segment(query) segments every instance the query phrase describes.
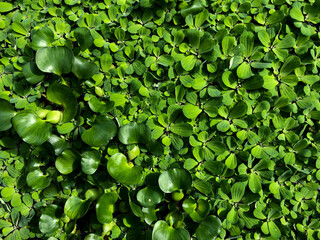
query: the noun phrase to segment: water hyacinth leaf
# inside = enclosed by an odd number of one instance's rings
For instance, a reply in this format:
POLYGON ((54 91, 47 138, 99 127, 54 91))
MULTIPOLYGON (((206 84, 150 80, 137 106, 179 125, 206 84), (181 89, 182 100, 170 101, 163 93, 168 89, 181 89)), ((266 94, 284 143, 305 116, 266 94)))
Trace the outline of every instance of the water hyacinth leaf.
POLYGON ((199 0, 195 0, 192 4, 185 8, 181 10, 181 14, 184 19, 187 15, 192 14, 193 14, 193 15, 198 13, 202 11, 204 7, 203 6, 201 1, 199 0))
POLYGON ((197 60, 197 58, 195 56, 191 55, 189 56, 188 56, 184 58, 181 60, 181 64, 184 70, 187 71, 191 71, 194 67, 197 60))
POLYGON ((16 114, 16 113, 12 105, 7 101, 3 99, 0 99, 0 123, 1 121, 0 128, 0 132, 3 131, 5 131, 11 128, 12 126, 11 120, 16 114))
POLYGON ((74 37, 75 37, 77 41, 80 46, 81 51, 84 51, 89 48, 93 45, 93 39, 90 32, 88 28, 82 27, 78 27, 80 28, 76 28, 73 32, 74 32, 74 37))
POLYGON ((18 113, 12 120, 13 126, 18 135, 26 142, 30 144, 36 145, 40 145, 47 141, 49 138, 51 134, 52 125, 46 122, 40 118, 38 116, 34 111, 30 110, 23 110, 18 113))
POLYGON ((53 83, 48 87, 47 92, 47 96, 48 100, 59 105, 63 106, 64 109, 63 114, 63 121, 66 122, 71 121, 75 116, 77 112, 77 102, 76 98, 73 93, 71 88, 59 83, 53 83))
POLYGON ((58 205, 53 204, 48 206, 47 206, 44 211, 40 217, 39 224, 39 228, 42 233, 47 234, 54 234, 61 226, 61 222, 59 219, 60 216, 62 211, 60 209, 58 205))
POLYGON ((88 79, 98 72, 99 68, 95 63, 91 62, 88 61, 80 57, 74 57, 74 59, 72 67, 72 73, 74 73, 77 77, 79 79, 88 79))
POLYGON ((107 164, 107 168, 110 175, 113 178, 119 182, 125 184, 129 185, 133 185, 139 183, 142 177, 142 168, 139 166, 134 166, 132 162, 128 163, 127 159, 125 155, 121 153, 114 153, 109 159, 107 164))
POLYGON ((86 130, 82 133, 81 138, 85 143, 91 146, 100 147, 108 144, 110 140, 114 138, 117 133, 117 127, 113 120, 112 120, 107 116, 101 115, 96 118, 96 119, 93 126, 89 129, 86 130))
POLYGON ((100 161, 101 158, 100 153, 98 150, 89 150, 87 151, 82 153, 81 163, 81 167, 83 172, 88 175, 94 174, 98 168, 100 161))
POLYGON ((160 191, 160 189, 156 189, 155 187, 147 186, 139 191, 137 194, 137 200, 142 206, 147 208, 152 207, 153 207, 161 202, 164 196, 163 192, 160 191))
POLYGON ((113 214, 115 210, 115 203, 117 202, 118 198, 117 194, 116 194, 112 192, 109 192, 102 195, 101 195, 97 202, 96 207, 96 212, 98 221, 103 224, 107 224, 112 222, 113 218, 113 214))
POLYGON ((31 45, 34 50, 37 50, 41 48, 48 47, 52 46, 52 42, 54 41, 54 34, 50 27, 41 27, 43 28, 39 28, 31 37, 32 41, 31 40, 31 45))
POLYGON ((33 171, 32 171, 27 174, 26 181, 28 186, 35 190, 42 190, 49 186, 50 182, 46 174, 45 176, 41 170, 35 170, 33 171))
POLYGON ((191 186, 192 183, 192 179, 190 174, 187 170, 183 169, 174 168, 166 171, 162 173, 161 174, 158 181, 160 189, 165 193, 171 193, 178 190, 188 190, 191 186))
POLYGON ((36 54, 36 63, 38 68, 42 71, 48 73, 53 73, 58 75, 70 73, 73 65, 74 57, 73 52, 67 47, 59 46, 57 47, 44 47, 39 49, 36 54))
POLYGON ((158 220, 154 226, 152 233, 152 240, 164 240, 162 239, 171 240, 178 240, 176 239, 183 240, 188 240, 190 239, 190 235, 188 231, 186 229, 180 228, 176 228, 176 229, 168 225, 165 221, 161 220, 159 222, 158 220))
POLYGON ((196 231, 196 235, 197 239, 202 240, 213 240, 217 238, 215 237, 218 237, 221 231, 222 224, 220 219, 218 217, 211 215, 204 219, 206 220, 201 221, 196 231))
POLYGON ((22 72, 27 81, 32 84, 35 84, 43 80, 45 76, 44 73, 39 70, 37 66, 34 62, 27 62, 23 67, 22 72))
POLYGON ((74 150, 69 148, 69 149, 64 150, 57 158, 55 162, 55 165, 58 171, 62 174, 69 174, 74 171, 79 164, 80 162, 81 157, 79 153, 74 150))
POLYGON ((151 138, 151 130, 146 124, 133 122, 120 127, 118 134, 118 137, 120 142, 126 145, 140 143, 145 144, 150 142, 151 138))
POLYGON ((64 206, 64 213, 71 219, 77 219, 81 218, 86 214, 89 209, 90 205, 91 202, 87 200, 83 200, 80 198, 76 196, 71 196, 66 202, 64 206))

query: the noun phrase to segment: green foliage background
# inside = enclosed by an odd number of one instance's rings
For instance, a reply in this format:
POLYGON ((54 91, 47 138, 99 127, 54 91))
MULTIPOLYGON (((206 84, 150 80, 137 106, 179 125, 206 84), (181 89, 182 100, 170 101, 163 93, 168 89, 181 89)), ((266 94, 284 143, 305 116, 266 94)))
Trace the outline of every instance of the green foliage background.
POLYGON ((319 89, 320 46, 319 33, 320 0, 299 1, 283 0, 204 0, 186 1, 164 0, 108 0, 102 1, 74 0, 0 1, 0 239, 125 239, 180 240, 195 239, 320 239, 319 205, 318 194, 320 176, 319 89))

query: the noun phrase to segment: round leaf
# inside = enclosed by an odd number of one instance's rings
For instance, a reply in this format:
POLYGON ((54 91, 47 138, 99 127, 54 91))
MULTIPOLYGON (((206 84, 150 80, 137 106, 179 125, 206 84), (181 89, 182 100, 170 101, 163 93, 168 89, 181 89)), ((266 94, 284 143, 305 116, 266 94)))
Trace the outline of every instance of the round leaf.
POLYGON ((40 145, 47 141, 49 138, 51 134, 51 128, 52 128, 51 124, 47 123, 38 117, 38 116, 34 111, 30 110, 24 110, 20 112, 19 112, 12 120, 14 128, 19 136, 26 142, 30 144, 36 145, 40 145))
POLYGON ((94 125, 89 129, 83 132, 82 136, 81 134, 81 139, 87 144, 91 146, 100 147, 105 145, 108 144, 111 139, 116 135, 117 131, 117 127, 115 123, 107 116, 99 115, 95 121, 94 125))
POLYGON ((61 224, 60 219, 59 221, 60 210, 58 206, 52 204, 45 208, 45 209, 40 217, 39 224, 39 228, 42 233, 47 234, 53 234, 60 228, 61 224))
POLYGON ((32 171, 27 174, 26 181, 28 186, 35 190, 42 190, 47 187, 49 186, 50 182, 48 178, 47 179, 47 175, 43 175, 42 171, 40 170, 36 170, 32 171))
POLYGON ((40 48, 47 47, 51 46, 53 41, 54 41, 54 34, 52 30, 50 28, 46 27, 41 27, 43 28, 38 29, 36 33, 32 35, 32 41, 31 45, 34 50, 38 50, 40 48))
POLYGON ((48 87, 47 92, 47 96, 48 100, 59 105, 62 105, 64 108, 63 117, 63 121, 66 122, 71 121, 75 116, 77 112, 77 102, 76 98, 72 92, 72 90, 68 87, 62 84, 58 83, 54 83, 48 87))
POLYGON ((143 169, 139 166, 133 166, 133 164, 132 163, 128 163, 127 159, 125 155, 121 153, 116 153, 108 160, 107 167, 108 171, 111 177, 112 177, 119 182, 124 184, 133 185, 139 183, 142 177, 142 171, 143 169))
POLYGON ((14 109, 11 104, 7 101, 2 99, 0 99, 0 131, 5 131, 11 128, 12 126, 11 120, 15 115, 16 114, 14 109))
POLYGON ((99 151, 95 150, 90 150, 83 153, 82 152, 81 164, 82 170, 85 174, 90 175, 95 173, 99 166, 101 157, 99 151))
POLYGON ((80 79, 88 79, 98 72, 99 68, 95 63, 91 62, 79 57, 74 57, 74 59, 72 67, 72 73, 73 73, 80 79))
POLYGON ((55 164, 56 167, 58 171, 62 174, 69 174, 78 166, 79 162, 81 156, 74 150, 69 148, 69 149, 64 150, 57 158, 55 164))
POLYGON ((74 196, 71 196, 66 202, 64 208, 64 213, 71 219, 78 219, 84 216, 88 210, 91 202, 87 200, 83 200, 78 197, 74 196))
POLYGON ((114 193, 108 192, 110 193, 104 193, 99 199, 96 205, 96 212, 98 221, 103 224, 107 224, 111 222, 112 222, 113 218, 113 215, 112 215, 115 210, 115 206, 114 205, 118 199, 118 196, 114 193))
POLYGON ((146 144, 147 143, 151 140, 151 132, 150 128, 146 125, 142 123, 137 123, 133 122, 135 123, 130 123, 123 126, 119 129, 118 137, 120 142, 127 145, 129 144, 140 143, 146 144))
POLYGON ((36 63, 38 68, 42 71, 48 73, 53 73, 58 75, 70 73, 71 71, 74 59, 73 52, 67 47, 60 46, 56 47, 47 47, 41 48, 37 51, 36 56, 36 63))
POLYGON ((165 221, 161 220, 157 222, 156 223, 153 229, 152 236, 152 240, 190 240, 190 236, 189 232, 185 229, 181 228, 178 228, 176 229, 168 225, 165 221))
POLYGON ((217 236, 219 236, 221 229, 222 224, 219 218, 215 216, 210 215, 204 220, 200 223, 196 231, 196 235, 198 240, 212 240, 216 239, 217 236))
POLYGON ((163 193, 160 191, 152 187, 151 187, 148 186, 143 189, 140 190, 137 194, 137 199, 140 204, 144 207, 148 208, 149 207, 153 207, 157 204, 161 202, 163 198, 163 193))
POLYGON ((187 170, 183 169, 173 168, 175 169, 170 169, 162 173, 161 174, 158 181, 160 189, 165 193, 171 193, 178 190, 188 190, 191 186, 192 182, 192 178, 190 174, 187 170))
POLYGON ((23 67, 22 72, 27 81, 32 84, 35 84, 43 80, 45 76, 44 73, 39 70, 37 66, 34 62, 27 62, 23 67))

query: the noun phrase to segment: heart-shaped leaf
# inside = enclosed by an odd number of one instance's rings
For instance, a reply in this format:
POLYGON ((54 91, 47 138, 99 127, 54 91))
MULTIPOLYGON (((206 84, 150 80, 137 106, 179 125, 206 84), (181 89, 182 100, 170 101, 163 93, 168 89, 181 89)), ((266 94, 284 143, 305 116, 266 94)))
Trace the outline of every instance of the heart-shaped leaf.
POLYGON ((124 184, 133 185, 139 183, 142 177, 142 168, 139 166, 135 166, 130 162, 129 164, 125 155, 121 153, 114 153, 116 154, 112 155, 108 161, 107 166, 108 171, 111 177, 112 177, 119 182, 124 184))
POLYGON ((82 217, 86 214, 89 209, 91 202, 92 201, 87 200, 83 200, 80 198, 76 196, 71 196, 66 202, 64 208, 64 213, 71 219, 78 219, 82 217))
POLYGON ((87 144, 91 146, 101 147, 109 143, 109 141, 113 139, 117 132, 117 127, 113 120, 112 120, 108 117, 103 115, 99 115, 95 121, 94 125, 89 129, 83 132, 82 136, 81 134, 81 139, 87 144))
POLYGON ((80 57, 74 57, 74 59, 72 67, 72 73, 73 73, 80 79, 88 79, 98 72, 99 68, 95 63, 91 62, 88 61, 80 57))
POLYGON ((158 181, 160 189, 165 193, 171 193, 178 190, 188 190, 191 186, 192 183, 192 179, 190 174, 187 170, 183 169, 174 168, 166 171, 162 173, 161 174, 158 181))
POLYGON ((127 145, 130 144, 140 143, 144 144, 148 143, 151 139, 151 132, 150 128, 146 125, 142 123, 137 123, 133 122, 122 126, 119 130, 118 137, 120 142, 127 145))
POLYGON ((27 62, 23 67, 22 72, 27 81, 32 84, 35 84, 43 80, 45 76, 44 73, 39 70, 37 66, 34 62, 27 62))
POLYGON ((67 47, 60 46, 56 47, 47 47, 41 48, 37 51, 36 56, 36 63, 38 68, 42 71, 48 73, 53 73, 58 75, 70 73, 72 68, 74 57, 73 52, 67 47))
POLYGON ((69 174, 79 165, 81 157, 79 153, 74 150, 70 148, 65 150, 57 157, 55 164, 56 167, 58 171, 62 174, 69 174))
POLYGON ((62 84, 58 83, 54 83, 48 87, 47 92, 47 96, 48 100, 59 105, 61 105, 64 107, 63 116, 63 121, 66 122, 71 121, 75 116, 77 112, 77 101, 75 97, 70 88, 62 84))
POLYGON ((60 220, 59 219, 60 216, 62 211, 61 210, 57 205, 52 204, 45 208, 45 209, 40 217, 39 224, 39 228, 42 233, 47 234, 54 234, 61 226, 62 225, 60 220))
POLYGON ((3 131, 5 131, 11 128, 12 126, 11 120, 16 114, 16 113, 13 107, 8 101, 1 99, 0 100, 0 132, 3 131))
POLYGON ((152 234, 152 240, 190 240, 190 236, 189 232, 185 229, 181 228, 178 228, 176 229, 168 225, 165 221, 161 220, 159 222, 158 220, 154 226, 152 234))
POLYGON ((113 214, 115 210, 115 206, 114 205, 118 199, 118 198, 117 194, 110 192, 106 193, 104 193, 98 200, 97 204, 96 205, 96 212, 98 221, 103 224, 107 224, 113 221, 113 214))
POLYGON ((42 190, 49 186, 50 182, 48 176, 43 174, 44 173, 40 170, 35 170, 33 171, 32 171, 27 174, 26 181, 28 186, 35 190, 42 190))
POLYGON ((222 224, 219 218, 215 216, 210 215, 204 220, 200 223, 196 231, 196 235, 198 240, 212 240, 216 239, 217 236, 219 236, 221 230, 222 224))
POLYGON ((14 128, 18 134, 23 140, 24 141, 30 144, 36 145, 40 145, 47 141, 49 138, 51 134, 52 125, 46 122, 40 118, 38 116, 34 111, 30 110, 24 110, 20 112, 12 119, 12 120, 14 128))
POLYGON ((100 152, 97 150, 90 150, 83 153, 82 152, 81 164, 82 170, 85 174, 90 175, 95 173, 100 163, 101 155, 100 157, 100 152))
POLYGON ((31 45, 34 50, 38 50, 40 48, 48 47, 52 46, 52 42, 54 41, 54 34, 52 30, 48 27, 43 27, 41 28, 40 28, 31 36, 32 40, 31 45))
POLYGON ((149 207, 153 207, 157 204, 161 202, 164 196, 163 192, 160 191, 160 189, 156 189, 156 188, 151 186, 147 186, 139 191, 137 194, 137 199, 140 204, 144 207, 149 208, 149 207))

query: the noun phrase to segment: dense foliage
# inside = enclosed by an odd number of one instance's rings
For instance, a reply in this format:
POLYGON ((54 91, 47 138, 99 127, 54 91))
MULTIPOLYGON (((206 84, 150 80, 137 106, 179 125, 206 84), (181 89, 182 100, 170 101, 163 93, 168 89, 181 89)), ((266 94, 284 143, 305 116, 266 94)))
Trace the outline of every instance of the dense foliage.
POLYGON ((0 239, 87 239, 167 240, 258 239, 320 239, 320 204, 318 200, 320 173, 320 135, 319 131, 320 109, 320 78, 318 74, 320 63, 319 19, 320 15, 320 0, 297 1, 287 0, 197 0, 193 1, 159 0, 16 0, 0 1, 0 239))

